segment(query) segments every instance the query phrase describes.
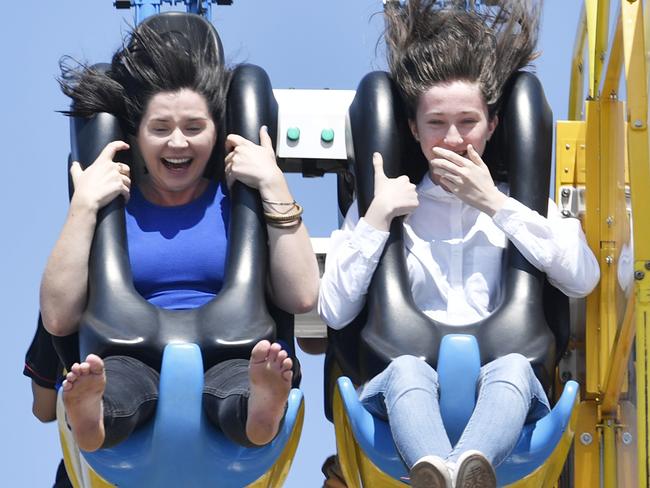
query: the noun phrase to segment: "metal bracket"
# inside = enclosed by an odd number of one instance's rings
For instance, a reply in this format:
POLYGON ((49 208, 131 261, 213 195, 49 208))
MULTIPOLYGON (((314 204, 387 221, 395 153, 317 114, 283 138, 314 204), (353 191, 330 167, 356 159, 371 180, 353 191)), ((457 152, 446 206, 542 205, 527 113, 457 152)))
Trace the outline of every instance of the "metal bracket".
POLYGON ((569 217, 578 218, 583 215, 584 215, 586 206, 585 203, 585 190, 584 186, 577 187, 567 186, 560 186, 560 196, 558 206, 561 213, 564 217, 569 217))

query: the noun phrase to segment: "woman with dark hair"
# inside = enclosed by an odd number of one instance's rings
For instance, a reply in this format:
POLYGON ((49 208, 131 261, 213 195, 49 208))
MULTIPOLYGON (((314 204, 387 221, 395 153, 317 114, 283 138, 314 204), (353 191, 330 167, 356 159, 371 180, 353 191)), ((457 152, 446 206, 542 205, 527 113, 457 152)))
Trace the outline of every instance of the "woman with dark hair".
MULTIPOLYGON (((145 24, 134 30, 125 46, 116 52, 107 71, 87 67, 62 69, 61 88, 74 102, 69 114, 86 118, 102 111, 115 114, 134 142, 115 141, 108 144, 91 166, 84 170, 75 161, 70 170, 75 189, 63 229, 48 260, 41 284, 40 302, 44 326, 54 335, 64 336, 75 332, 87 302, 88 260, 99 209, 121 194, 128 201, 125 210, 128 248, 135 288, 150 302, 162 308, 179 310, 199 307, 217 295, 223 284, 229 212, 228 186, 237 180, 261 192, 267 223, 270 265, 267 293, 275 305, 293 314, 308 311, 316 304, 319 271, 300 213, 279 167, 265 126, 260 129, 261 146, 233 133, 225 138, 225 166, 213 163, 223 152, 223 118, 229 76, 214 45, 206 41, 195 47, 182 32, 158 34, 145 24), (130 166, 119 162, 119 152, 131 148, 140 155, 147 170, 132 185, 130 166), (221 177, 206 179, 211 164, 221 177)), ((127 355, 101 358, 92 354, 73 366, 62 386, 68 422, 80 448, 88 451, 117 444, 153 414, 157 401, 159 372, 127 355)), ((221 362, 205 372, 204 408, 209 419, 230 438, 241 445, 263 445, 274 439, 283 416, 292 378, 292 360, 280 344, 261 341, 252 350, 250 361, 238 359, 221 362)))
MULTIPOLYGON (((385 176, 381 154, 373 154, 375 173, 374 197, 365 215, 359 218, 356 204, 351 206, 342 229, 333 233, 320 290, 319 311, 326 324, 336 329, 346 327, 362 309, 372 277, 387 240, 390 223, 395 217, 404 216, 405 254, 414 303, 430 318, 451 325, 466 325, 487 317, 499 302, 503 252, 509 240, 556 287, 571 297, 585 297, 599 280, 598 264, 576 219, 564 219, 550 200, 547 219, 509 196, 507 183, 496 183, 481 156, 498 123, 497 112, 504 85, 514 72, 526 66, 534 57, 541 3, 530 0, 502 0, 468 9, 466 1, 411 0, 387 4, 385 33, 390 71, 407 107, 410 129, 428 163, 416 187, 405 175, 392 179, 385 176)), ((495 469, 513 450, 525 422, 539 419, 550 410, 548 400, 526 357, 511 353, 481 366, 475 409, 459 441, 452 447, 440 416, 437 372, 416 356, 400 356, 361 388, 360 400, 370 412, 388 420, 395 444, 409 470, 413 487, 496 487, 495 469)))

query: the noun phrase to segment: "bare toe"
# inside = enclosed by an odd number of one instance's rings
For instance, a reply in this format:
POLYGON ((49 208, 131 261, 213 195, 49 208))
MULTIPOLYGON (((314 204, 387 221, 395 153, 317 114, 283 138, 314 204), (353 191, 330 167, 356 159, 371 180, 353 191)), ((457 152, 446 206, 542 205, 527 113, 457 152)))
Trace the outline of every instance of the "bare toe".
POLYGON ((78 446, 82 449, 88 451, 96 450, 103 444, 104 435, 102 396, 105 388, 106 378, 105 378, 103 362, 99 357, 91 355, 83 363, 73 365, 64 382, 64 393, 63 398, 66 409, 67 418, 78 446))
POLYGON ((251 353, 251 362, 256 363, 262 362, 266 360, 271 345, 268 340, 262 340, 257 343, 254 347, 251 353))
POLYGON ((250 441, 258 445, 263 445, 271 441, 276 434, 283 416, 286 403, 291 386, 292 373, 291 371, 292 361, 278 343, 270 344, 266 341, 260 341, 253 350, 249 367, 250 393, 248 401, 248 415, 246 427, 246 432, 250 441), (288 366, 289 370, 284 369, 288 366))

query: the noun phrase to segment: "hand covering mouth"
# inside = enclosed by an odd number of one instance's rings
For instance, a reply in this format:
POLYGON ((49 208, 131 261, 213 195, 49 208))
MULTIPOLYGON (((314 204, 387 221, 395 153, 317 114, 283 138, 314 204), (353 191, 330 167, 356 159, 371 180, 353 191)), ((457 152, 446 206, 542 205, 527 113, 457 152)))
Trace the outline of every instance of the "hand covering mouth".
POLYGON ((192 158, 161 158, 161 161, 166 168, 174 170, 175 169, 183 169, 189 167, 193 160, 192 158))

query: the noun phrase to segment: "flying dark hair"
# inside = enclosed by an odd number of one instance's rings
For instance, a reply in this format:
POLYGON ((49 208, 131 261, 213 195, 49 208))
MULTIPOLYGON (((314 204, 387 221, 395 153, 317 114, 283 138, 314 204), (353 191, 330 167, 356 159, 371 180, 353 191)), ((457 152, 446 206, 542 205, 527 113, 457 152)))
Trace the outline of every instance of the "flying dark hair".
POLYGON ((118 117, 127 132, 135 135, 150 98, 160 92, 175 92, 182 89, 190 89, 204 96, 214 122, 220 127, 224 116, 226 95, 230 73, 225 67, 221 58, 222 54, 214 43, 204 38, 202 43, 182 32, 175 30, 160 35, 145 23, 132 31, 125 44, 114 54, 109 69, 104 69, 100 66, 89 66, 77 63, 72 67, 68 56, 60 61, 61 73, 59 80, 62 91, 73 100, 72 107, 63 113, 70 116, 89 117, 100 112, 108 112, 118 117))
POLYGON ((384 38, 386 43, 389 68, 406 104, 409 116, 413 119, 419 96, 436 84, 457 81, 477 82, 488 108, 490 118, 496 114, 504 86, 514 72, 528 65, 537 56, 534 51, 537 41, 542 0, 493 0, 480 6, 469 7, 466 0, 408 0, 403 3, 393 0, 386 3, 384 38))

